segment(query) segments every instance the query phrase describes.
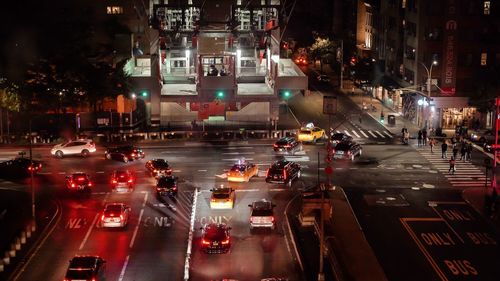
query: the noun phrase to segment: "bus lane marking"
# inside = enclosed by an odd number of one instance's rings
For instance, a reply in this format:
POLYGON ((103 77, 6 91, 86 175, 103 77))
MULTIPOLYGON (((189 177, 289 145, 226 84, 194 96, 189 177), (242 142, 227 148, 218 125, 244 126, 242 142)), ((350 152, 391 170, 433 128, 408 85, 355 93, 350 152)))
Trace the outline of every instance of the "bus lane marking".
POLYGON ((441 221, 441 219, 437 218, 420 218, 422 219, 414 218, 400 218, 400 221, 406 230, 417 245, 417 246, 431 265, 432 267, 438 275, 443 281, 448 281, 447 277, 446 276, 439 267, 434 260, 423 244, 420 241, 417 237, 416 233, 414 232, 408 224, 407 221, 412 221, 416 220, 425 221, 441 221))
POLYGON ((124 277, 127 266, 129 261, 130 255, 127 255, 127 256, 124 263, 119 277, 119 281, 122 281, 124 277))
POLYGON ((134 230, 129 246, 129 248, 132 248, 135 242, 135 241, 139 227, 141 223, 142 217, 144 212, 144 208, 147 202, 148 197, 149 193, 147 192, 145 192, 144 198, 140 212, 137 225, 135 226, 134 230))

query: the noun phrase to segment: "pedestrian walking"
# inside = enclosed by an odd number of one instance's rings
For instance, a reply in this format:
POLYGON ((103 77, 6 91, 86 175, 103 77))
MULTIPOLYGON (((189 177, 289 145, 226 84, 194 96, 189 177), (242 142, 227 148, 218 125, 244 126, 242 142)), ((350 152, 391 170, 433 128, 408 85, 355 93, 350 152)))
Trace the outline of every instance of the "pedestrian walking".
POLYGON ((423 145, 426 146, 427 144, 427 138, 428 138, 427 134, 427 130, 424 128, 422 131, 423 145))
POLYGON ((440 156, 444 159, 447 159, 447 152, 448 146, 446 142, 447 141, 443 141, 442 145, 441 146, 442 156, 440 156))
POLYGON ((457 158, 458 150, 459 152, 458 145, 456 143, 452 146, 452 150, 453 158, 455 159, 457 158))
POLYGON ((422 144, 422 130, 420 130, 419 129, 417 138, 418 140, 418 146, 419 148, 422 144))
POLYGON ((465 163, 466 159, 466 155, 467 145, 466 143, 462 143, 460 151, 461 155, 460 159, 462 162, 462 159, 465 163))
POLYGON ((472 143, 468 143, 466 149, 466 159, 467 161, 471 161, 471 156, 473 148, 472 143))
POLYGON ((453 155, 449 161, 449 165, 450 165, 449 169, 449 173, 453 174, 454 175, 456 170, 455 167, 455 157, 454 159, 453 155))
POLYGON ((430 150, 431 148, 431 153, 433 153, 433 148, 435 144, 435 140, 436 139, 432 138, 429 140, 430 150))

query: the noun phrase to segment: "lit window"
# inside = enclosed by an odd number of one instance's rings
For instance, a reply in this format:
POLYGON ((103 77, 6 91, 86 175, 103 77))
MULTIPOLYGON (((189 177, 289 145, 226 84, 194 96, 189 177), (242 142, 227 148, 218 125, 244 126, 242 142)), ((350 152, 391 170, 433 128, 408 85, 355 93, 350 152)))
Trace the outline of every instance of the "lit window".
POLYGON ((123 14, 123 7, 119 6, 108 6, 107 9, 107 14, 123 14))
POLYGON ((487 65, 487 53, 481 53, 481 66, 483 66, 487 65))
POLYGON ((484 15, 490 15, 490 1, 484 1, 483 12, 484 15))

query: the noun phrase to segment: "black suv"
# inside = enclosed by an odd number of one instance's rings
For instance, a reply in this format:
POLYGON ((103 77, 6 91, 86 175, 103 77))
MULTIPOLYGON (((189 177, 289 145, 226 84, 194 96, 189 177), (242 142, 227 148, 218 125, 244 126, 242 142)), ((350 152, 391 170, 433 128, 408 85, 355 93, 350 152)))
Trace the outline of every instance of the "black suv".
POLYGON ((299 142, 293 137, 286 137, 279 139, 273 146, 273 150, 277 153, 287 154, 291 154, 293 155, 297 152, 302 150, 302 146, 300 142, 299 142))
POLYGON ((348 142, 353 140, 354 139, 350 136, 346 134, 342 133, 334 133, 331 135, 330 142, 335 145, 341 142, 348 142))
POLYGON ((177 195, 178 188, 177 187, 177 177, 170 175, 166 176, 161 176, 157 179, 156 188, 157 196, 162 196, 164 195, 173 196, 177 195))
POLYGON ((267 171, 266 182, 271 183, 278 183, 285 184, 291 186, 293 180, 300 178, 301 174, 301 169, 300 165, 294 162, 289 161, 285 160, 281 160, 272 164, 270 168, 267 171))
POLYGON ((143 159, 145 156, 144 152, 140 148, 132 146, 118 146, 120 147, 108 148, 105 152, 105 158, 107 159, 111 159, 120 160, 124 162, 132 161, 134 160, 143 159))
POLYGON ((105 280, 105 263, 107 262, 98 256, 76 256, 71 259, 65 277, 64 281, 79 280, 105 280))

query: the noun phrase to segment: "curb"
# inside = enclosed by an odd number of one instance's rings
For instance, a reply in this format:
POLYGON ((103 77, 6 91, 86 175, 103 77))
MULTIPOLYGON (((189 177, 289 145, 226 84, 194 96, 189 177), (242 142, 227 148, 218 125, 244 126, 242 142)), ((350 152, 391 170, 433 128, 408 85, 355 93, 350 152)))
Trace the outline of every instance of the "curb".
MULTIPOLYGON (((285 208, 284 212, 286 225, 287 226, 286 230, 288 230, 288 237, 291 239, 287 239, 285 234, 285 238, 288 246, 288 240, 290 240, 291 243, 293 247, 295 258, 295 259, 298 263, 302 273, 304 273, 304 268, 301 255, 298 251, 297 246, 295 242, 295 236, 293 235, 293 231, 291 230, 290 223, 288 215, 288 210, 292 201, 296 200, 300 195, 301 194, 297 194, 290 200, 285 208)), ((291 251, 290 254, 292 254, 291 251)))
POLYGON ((56 211, 54 215, 41 232, 39 237, 35 240, 33 244, 28 250, 24 258, 25 262, 20 261, 16 266, 13 271, 10 275, 7 280, 12 281, 16 281, 24 271, 32 259, 40 249, 43 245, 46 240, 54 230, 58 224, 61 218, 62 209, 59 201, 53 200, 56 206, 56 211))

